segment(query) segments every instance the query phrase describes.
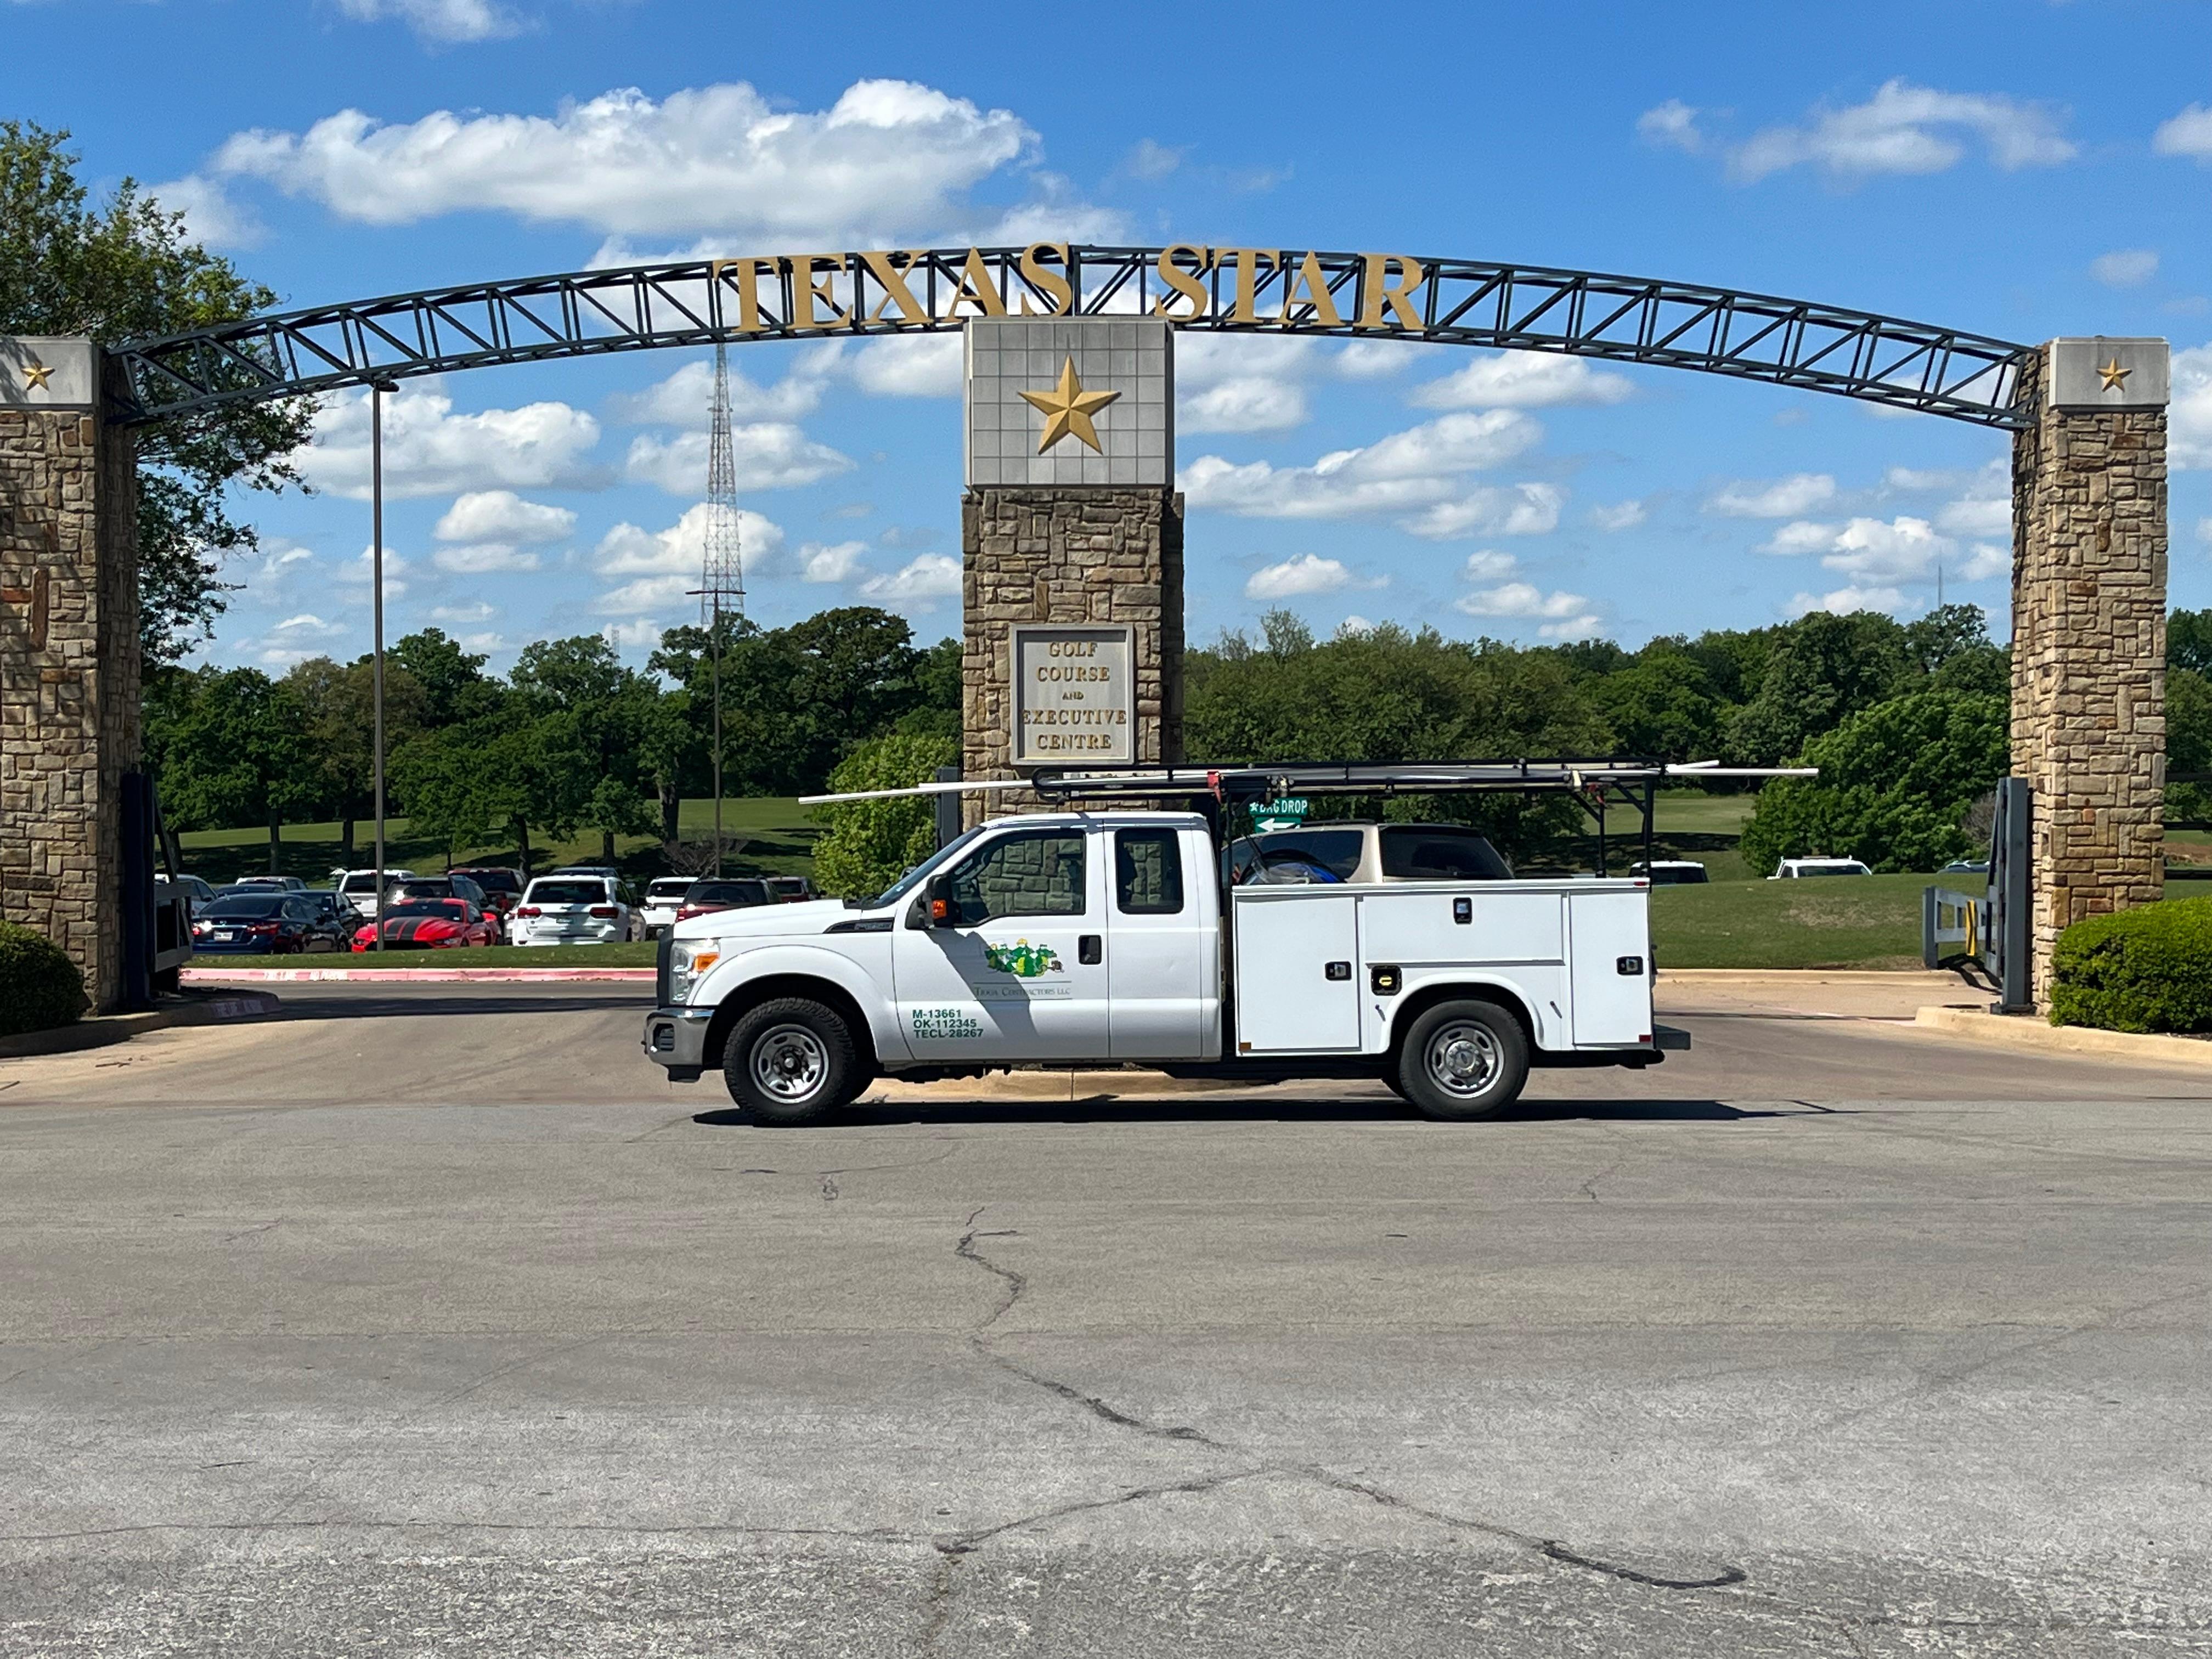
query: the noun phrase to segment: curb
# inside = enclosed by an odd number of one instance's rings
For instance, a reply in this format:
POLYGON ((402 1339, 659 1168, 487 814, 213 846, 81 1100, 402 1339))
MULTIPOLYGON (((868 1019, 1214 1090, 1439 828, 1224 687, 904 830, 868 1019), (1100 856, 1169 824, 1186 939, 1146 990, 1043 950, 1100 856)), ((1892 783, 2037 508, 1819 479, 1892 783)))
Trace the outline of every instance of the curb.
POLYGON ((1829 982, 1899 985, 1917 978, 1966 987, 1957 975, 1945 970, 1929 970, 1919 966, 1893 969, 1674 969, 1662 963, 1657 973, 1658 982, 1675 981, 1712 984, 1802 984, 1829 982))
POLYGON ((68 1026, 0 1039, 0 1058, 15 1058, 81 1051, 110 1046, 149 1031, 259 1018, 277 1012, 280 1004, 273 994, 244 990, 228 996, 200 997, 172 1006, 134 1013, 94 1017, 68 1026))
POLYGON ((2212 1042, 2172 1035, 2125 1033, 2085 1027, 2051 1026, 2039 1017, 1994 1015, 1973 1010, 1923 1006, 1916 1014, 1914 1024, 1981 1043, 2152 1062, 2199 1066, 2212 1065, 2212 1042))
POLYGON ((426 969, 298 968, 295 969, 184 969, 180 977, 187 983, 216 985, 257 982, 373 982, 392 983, 460 982, 553 983, 564 982, 654 982, 658 971, 653 967, 426 969))

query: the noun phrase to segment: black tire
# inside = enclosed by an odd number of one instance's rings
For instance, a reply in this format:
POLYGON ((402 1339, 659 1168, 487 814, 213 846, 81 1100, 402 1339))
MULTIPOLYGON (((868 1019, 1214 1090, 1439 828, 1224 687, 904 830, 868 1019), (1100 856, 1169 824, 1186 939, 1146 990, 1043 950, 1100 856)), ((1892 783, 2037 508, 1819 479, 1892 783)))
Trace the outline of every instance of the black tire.
POLYGON ((1465 999, 1440 1004, 1421 1013, 1407 1033, 1397 1060, 1396 1079, 1400 1092, 1425 1115, 1441 1121, 1468 1121, 1492 1116, 1509 1108, 1520 1096, 1528 1073, 1528 1042, 1520 1024, 1509 1011, 1492 1002, 1465 999))
POLYGON ((846 1019, 835 1010, 811 999, 788 998, 765 1002, 743 1014, 732 1030, 723 1054, 724 1081, 732 1099, 760 1124, 786 1126, 815 1122, 857 1097, 867 1080, 846 1019))

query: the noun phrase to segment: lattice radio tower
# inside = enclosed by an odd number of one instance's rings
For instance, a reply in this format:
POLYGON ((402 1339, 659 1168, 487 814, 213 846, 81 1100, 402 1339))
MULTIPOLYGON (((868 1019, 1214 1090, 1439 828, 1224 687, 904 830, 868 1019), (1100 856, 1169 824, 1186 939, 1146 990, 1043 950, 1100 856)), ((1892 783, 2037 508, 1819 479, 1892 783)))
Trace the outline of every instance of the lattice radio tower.
POLYGON ((742 574, 741 522, 738 507, 726 345, 718 343, 711 409, 707 506, 702 584, 702 622, 708 630, 713 679, 714 874, 722 874, 723 838, 723 754, 721 663, 726 617, 743 621, 744 592, 742 574))

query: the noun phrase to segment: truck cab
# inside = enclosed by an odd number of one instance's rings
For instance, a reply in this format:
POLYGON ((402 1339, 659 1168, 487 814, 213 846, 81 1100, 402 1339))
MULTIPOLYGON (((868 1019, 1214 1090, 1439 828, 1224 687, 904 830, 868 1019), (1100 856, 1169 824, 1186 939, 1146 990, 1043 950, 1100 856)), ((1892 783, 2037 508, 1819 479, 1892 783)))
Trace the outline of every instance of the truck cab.
POLYGON ((1032 814, 995 819, 959 837, 884 892, 863 900, 780 905, 696 917, 677 924, 663 950, 657 1007, 646 1022, 644 1052, 678 1079, 720 1067, 732 1097, 764 1121, 805 1121, 852 1099, 880 1073, 925 1079, 1024 1065, 1142 1065, 1263 1077, 1379 1077, 1431 1116, 1485 1116, 1511 1103, 1531 1064, 1649 1064, 1657 1060, 1644 880, 1516 879, 1494 869, 1429 880, 1353 880, 1224 886, 1221 854, 1206 818, 1192 812, 1121 810, 1032 814))

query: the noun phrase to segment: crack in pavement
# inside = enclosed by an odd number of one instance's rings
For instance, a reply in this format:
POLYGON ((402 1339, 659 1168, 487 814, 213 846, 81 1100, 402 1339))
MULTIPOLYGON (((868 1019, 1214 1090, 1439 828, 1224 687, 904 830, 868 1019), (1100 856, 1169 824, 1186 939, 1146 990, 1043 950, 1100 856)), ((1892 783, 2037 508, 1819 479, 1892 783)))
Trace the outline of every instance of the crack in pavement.
MULTIPOLYGON (((1729 1589, 1746 1583, 1747 1573, 1730 1565, 1710 1577, 1680 1578, 1653 1574, 1583 1553, 1561 1542, 1492 1522, 1426 1508, 1371 1484, 1335 1475, 1316 1465, 1289 1467, 1260 1464, 1188 1480, 1135 1488, 1112 1498, 1084 1500, 939 1541, 937 1548, 946 1556, 965 1555, 1008 1531, 1054 1519, 1176 1493, 1209 1492, 1235 1482, 1272 1473, 1303 1480, 1452 1528, 1477 1533, 1533 1552, 1550 1562, 1648 1588, 1677 1591, 1729 1589)), ((1133 1415, 1064 1381, 1036 1371, 994 1351, 989 1332, 1027 1294, 1028 1276, 993 1261, 975 1247, 977 1239, 1018 1237, 1017 1230, 978 1231, 977 1224, 989 1206, 984 1204, 970 1212, 954 1249, 955 1257, 1000 1280, 1003 1288, 997 1305, 969 1333, 969 1347, 990 1364, 1087 1411, 1109 1425, 1152 1437, 1200 1445, 1213 1452, 1251 1457, 1251 1452, 1187 1425, 1163 1426, 1133 1415)))

